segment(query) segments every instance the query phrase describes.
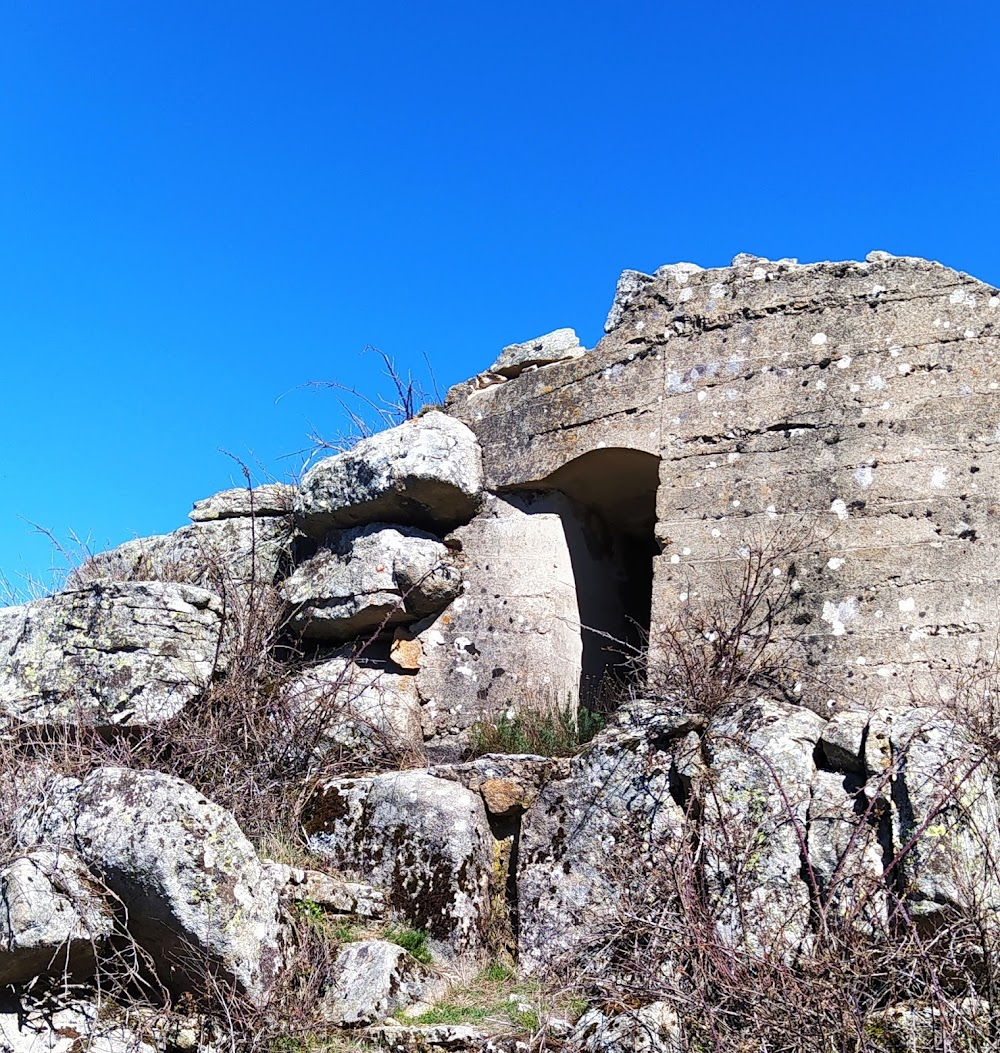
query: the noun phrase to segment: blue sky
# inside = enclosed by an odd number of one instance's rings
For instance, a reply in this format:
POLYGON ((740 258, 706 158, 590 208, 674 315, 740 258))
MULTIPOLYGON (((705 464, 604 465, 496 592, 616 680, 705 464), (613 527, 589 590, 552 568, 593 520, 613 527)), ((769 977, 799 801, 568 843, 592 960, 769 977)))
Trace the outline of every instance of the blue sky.
POLYGON ((376 391, 379 365, 361 349, 372 344, 418 371, 427 354, 442 388, 486 368, 503 345, 571 325, 589 347, 598 339, 619 270, 685 260, 720 266, 738 252, 816 259, 862 258, 871 248, 927 256, 1000 285, 998 8, 984 2, 858 4, 509 2, 497 4, 187 2, 160 4, 7 0, 0 8, 0 335, 4 404, 0 420, 0 569, 10 580, 45 577, 54 554, 34 522, 64 541, 72 530, 99 548, 184 525, 191 501, 242 481, 226 449, 279 478, 298 469, 310 429, 334 436, 346 426, 333 394, 302 387, 310 380, 334 380, 376 391))

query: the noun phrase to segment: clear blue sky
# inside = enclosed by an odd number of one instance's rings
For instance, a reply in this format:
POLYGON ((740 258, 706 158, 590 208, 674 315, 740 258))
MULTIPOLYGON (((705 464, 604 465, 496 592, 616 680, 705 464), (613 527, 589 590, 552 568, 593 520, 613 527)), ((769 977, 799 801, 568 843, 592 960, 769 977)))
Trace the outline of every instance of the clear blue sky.
POLYGON ((861 258, 873 248, 934 258, 1000 285, 999 13, 994 3, 742 3, 601 2, 407 3, 101 2, 7 0, 0 11, 0 339, 4 397, 0 425, 0 571, 43 577, 51 561, 50 545, 23 520, 90 537, 97 548, 184 525, 192 501, 241 481, 220 448, 257 460, 276 477, 296 469, 311 426, 332 435, 344 426, 334 397, 299 386, 323 378, 375 388, 378 368, 360 349, 375 344, 406 365, 429 355, 442 388, 487 367, 502 345, 572 325, 589 347, 599 338, 618 272, 682 260, 719 266, 741 251, 803 260, 861 258))

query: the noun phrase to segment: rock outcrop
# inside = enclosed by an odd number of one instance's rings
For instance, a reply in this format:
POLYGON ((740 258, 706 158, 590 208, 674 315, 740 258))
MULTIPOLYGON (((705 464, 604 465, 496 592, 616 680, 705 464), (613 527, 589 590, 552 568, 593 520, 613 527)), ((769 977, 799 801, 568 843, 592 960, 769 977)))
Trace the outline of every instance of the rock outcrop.
POLYGON ((220 664, 219 648, 222 628, 222 605, 217 596, 203 589, 166 582, 98 583, 24 605, 0 610, 0 714, 5 720, 33 724, 148 725, 166 720, 205 690, 220 664))
MULTIPOLYGON (((93 557, 56 596, 0 611, 0 773, 14 803, 48 773, 37 801, 8 809, 16 833, 0 871, 0 979, 17 994, 99 976, 109 947, 136 946, 147 971, 177 995, 230 988, 257 1009, 308 990, 312 1025, 343 1027, 393 1050, 513 1050, 540 1035, 572 1053, 736 1049, 751 1030, 770 1049, 793 1035, 816 1048, 836 1033, 865 1048, 965 1048, 995 1015, 1000 904, 1000 778, 996 666, 1000 467, 1000 292, 929 261, 871 253, 865 262, 807 264, 742 255, 721 269, 682 263, 621 275, 601 342, 588 351, 568 328, 504 348, 490 368, 451 390, 445 404, 314 465, 299 484, 226 491, 195 505, 191 525, 93 557), (560 977, 590 1001, 585 1012, 538 1014, 507 983, 509 1009, 474 1007, 476 1027, 419 1015, 456 978, 493 959, 482 985, 560 977), (436 958, 430 968, 390 941, 408 926, 436 958), (239 822, 278 859, 261 861, 239 822), (303 949, 318 939, 326 951, 303 964, 303 949), (592 742, 565 741, 588 727, 592 742)), ((81 1001, 77 1038, 138 1036, 99 1028, 81 1001)))

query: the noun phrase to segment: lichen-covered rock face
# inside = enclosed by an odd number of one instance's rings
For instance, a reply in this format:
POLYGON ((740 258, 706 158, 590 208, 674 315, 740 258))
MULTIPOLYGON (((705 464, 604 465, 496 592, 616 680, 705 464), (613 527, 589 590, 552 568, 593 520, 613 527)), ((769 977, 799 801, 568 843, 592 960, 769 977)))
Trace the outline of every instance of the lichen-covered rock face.
POLYGON ((665 1002, 654 1002, 639 1008, 612 1013, 596 1009, 589 1010, 580 1017, 569 1039, 569 1048, 580 1053, 683 1053, 684 1047, 678 1015, 675 1009, 665 1002))
POLYGON ((741 257, 725 268, 674 267, 624 283, 608 336, 583 358, 551 364, 486 390, 452 389, 446 406, 476 432, 483 450, 486 486, 493 491, 542 482, 581 455, 605 447, 626 447, 661 457, 656 531, 663 552, 656 560, 650 647, 656 657, 658 627, 671 623, 681 604, 718 596, 725 574, 739 570, 739 552, 755 542, 781 545, 807 525, 814 538, 794 557, 796 608, 788 633, 790 673, 803 664, 818 677, 802 681, 803 696, 841 707, 863 700, 935 698, 942 679, 972 662, 995 638, 1000 534, 993 496, 1000 490, 1000 388, 995 366, 1000 350, 1000 293, 974 279, 928 261, 874 254, 864 263, 808 264, 741 257))
POLYGON ((301 530, 309 536, 320 540, 332 529, 364 525, 379 521, 398 523, 436 531, 447 530, 469 520, 477 509, 482 491, 482 459, 476 438, 466 425, 439 411, 430 411, 393 429, 368 437, 346 452, 320 461, 305 474, 294 507, 301 530))
POLYGON ((690 717, 649 710, 641 725, 615 727, 603 732, 585 752, 572 760, 568 775, 545 786, 522 820, 517 877, 519 925, 519 965, 530 974, 565 968, 584 947, 593 965, 600 957, 603 927, 632 877, 615 863, 616 855, 664 853, 668 859, 685 834, 685 811, 671 796, 670 774, 675 752, 681 749, 695 725, 690 717))
POLYGON ((698 832, 707 889, 718 932, 727 945, 747 947, 762 957, 795 955, 810 933, 811 890, 801 875, 812 783, 816 772, 813 754, 826 721, 811 711, 762 697, 710 721, 703 744, 710 761, 693 780, 693 791, 700 799, 698 832))
POLYGON ((281 483, 271 483, 252 488, 235 488, 220 492, 195 503, 188 517, 195 522, 213 521, 237 517, 269 517, 286 515, 293 510, 295 487, 281 483))
POLYGON ((364 527, 330 533, 325 548, 302 563, 284 583, 280 593, 290 607, 290 626, 308 638, 343 641, 433 614, 445 607, 461 589, 461 579, 448 549, 436 537, 414 528, 374 524, 364 527))
MULTIPOLYGON (((873 838, 877 839, 886 891, 902 898, 911 914, 930 927, 959 915, 994 915, 1000 908, 1000 879, 995 862, 1000 856, 1000 807, 997 802, 995 761, 956 721, 936 708, 896 707, 839 714, 827 725, 821 744, 830 759, 830 767, 851 775, 840 796, 842 819, 832 843, 849 841, 855 853, 873 838), (845 729, 855 731, 853 747, 845 729)), ((848 879, 865 871, 855 862, 840 869, 848 879)), ((820 863, 820 873, 829 871, 831 862, 820 863)), ((836 801, 827 789, 828 808, 836 801)), ((868 911, 877 915, 877 900, 868 911)))
POLYGON ((99 767, 81 781, 65 778, 57 781, 37 810, 27 810, 20 824, 20 839, 25 845, 75 849, 83 861, 117 897, 126 910, 128 932, 157 963, 161 981, 182 990, 210 973, 232 984, 254 1001, 263 1002, 281 963, 278 897, 274 884, 230 814, 209 801, 182 780, 158 772, 99 767))
POLYGON ((21 983, 40 976, 67 974, 79 980, 91 975, 98 957, 115 928, 114 914, 99 885, 73 853, 65 850, 37 849, 11 861, 0 870, 0 985, 21 983))
POLYGON ((493 858, 493 840, 481 799, 461 786, 418 771, 328 781, 320 785, 306 805, 302 818, 310 849, 340 868, 359 872, 364 879, 387 890, 391 910, 407 923, 428 933, 443 952, 479 954, 484 944, 490 913, 490 886, 493 858))
POLYGON ((219 663, 218 653, 222 623, 222 604, 217 596, 201 588, 169 583, 98 583, 23 605, 0 610, 0 717, 25 723, 46 725, 80 722, 95 726, 152 724, 169 719, 207 688, 219 663))
POLYGON ((379 668, 361 666, 346 658, 334 658, 306 669, 281 688, 286 710, 299 726, 314 728, 312 757, 317 763, 331 756, 349 756, 355 764, 391 760, 399 762, 423 758, 420 704, 413 676, 395 674, 379 668))
POLYGON ((413 958, 400 946, 381 940, 368 940, 344 944, 335 961, 333 982, 323 996, 321 1012, 327 1022, 347 1027, 354 1027, 373 1023, 382 1020, 415 1003, 424 1000, 427 993, 443 985, 432 973, 413 958))
POLYGON ((135 539, 89 559, 71 576, 71 584, 85 585, 95 581, 162 581, 179 582, 207 588, 228 599, 231 606, 234 600, 246 603, 262 598, 251 594, 252 585, 262 589, 273 584, 282 574, 288 561, 293 529, 291 515, 264 517, 228 517, 220 514, 167 534, 135 539))

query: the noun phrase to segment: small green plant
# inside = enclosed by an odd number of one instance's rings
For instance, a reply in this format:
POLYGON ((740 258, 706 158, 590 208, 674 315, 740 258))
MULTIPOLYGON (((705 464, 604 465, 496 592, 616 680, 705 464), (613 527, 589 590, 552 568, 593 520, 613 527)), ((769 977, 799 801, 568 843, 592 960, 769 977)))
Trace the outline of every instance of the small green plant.
POLYGON ((427 964, 433 959, 427 944, 427 933, 422 930, 406 927, 389 926, 382 935, 384 939, 401 947, 418 961, 427 964))
POLYGON ((527 709, 514 713, 505 712, 496 720, 482 719, 470 729, 471 753, 476 756, 489 753, 530 754, 545 756, 572 756, 605 726, 605 716, 582 707, 575 712, 572 706, 538 710, 527 709))

